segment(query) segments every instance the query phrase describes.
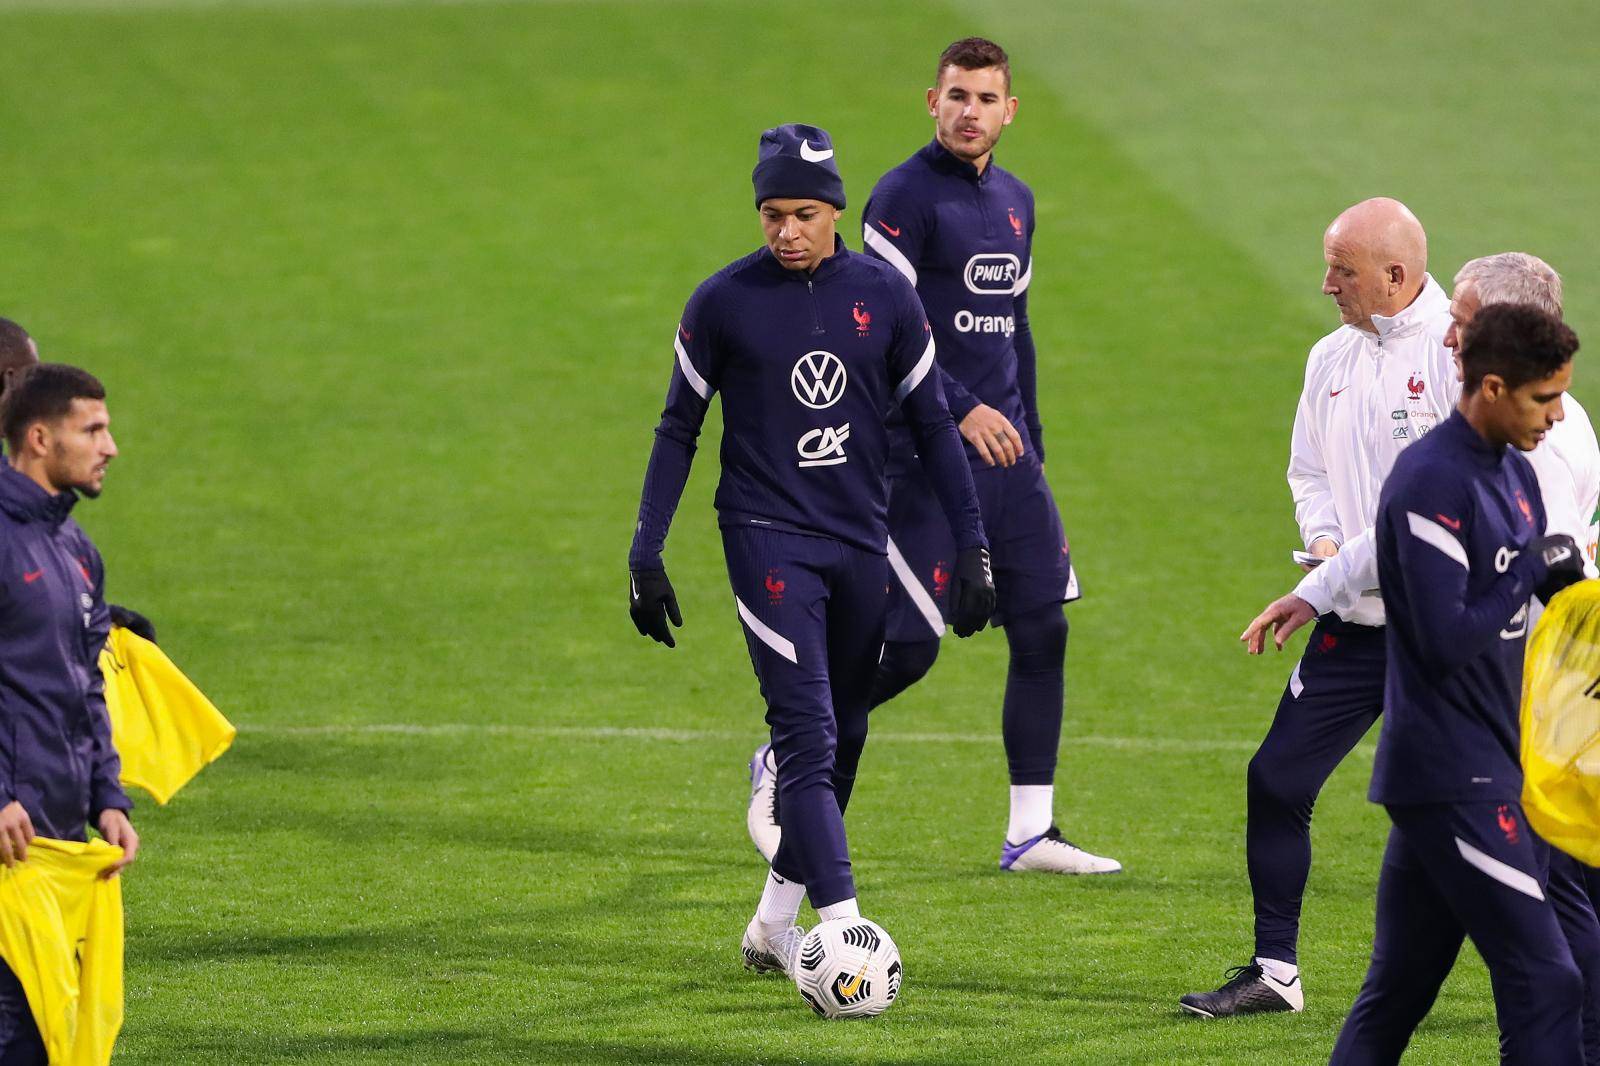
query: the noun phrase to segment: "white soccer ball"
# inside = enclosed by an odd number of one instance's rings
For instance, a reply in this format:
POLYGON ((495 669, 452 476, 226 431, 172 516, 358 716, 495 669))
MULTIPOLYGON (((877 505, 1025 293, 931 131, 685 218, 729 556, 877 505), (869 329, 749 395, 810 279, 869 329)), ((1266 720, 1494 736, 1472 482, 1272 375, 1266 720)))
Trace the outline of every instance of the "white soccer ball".
POLYGON ((819 1014, 829 1019, 867 1017, 882 1013, 897 999, 902 981, 902 965, 899 950, 887 932, 873 921, 858 917, 825 920, 805 934, 799 946, 794 966, 794 978, 801 997, 819 1014))

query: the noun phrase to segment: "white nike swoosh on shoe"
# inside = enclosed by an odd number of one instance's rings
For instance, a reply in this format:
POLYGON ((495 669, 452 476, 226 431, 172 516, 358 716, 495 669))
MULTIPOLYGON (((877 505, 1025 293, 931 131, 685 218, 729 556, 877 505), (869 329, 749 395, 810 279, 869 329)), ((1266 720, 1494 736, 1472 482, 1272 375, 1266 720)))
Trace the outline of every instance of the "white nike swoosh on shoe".
POLYGON ((807 141, 803 139, 800 148, 800 154, 803 159, 809 162, 821 162, 833 157, 834 152, 831 148, 823 150, 813 149, 807 141))

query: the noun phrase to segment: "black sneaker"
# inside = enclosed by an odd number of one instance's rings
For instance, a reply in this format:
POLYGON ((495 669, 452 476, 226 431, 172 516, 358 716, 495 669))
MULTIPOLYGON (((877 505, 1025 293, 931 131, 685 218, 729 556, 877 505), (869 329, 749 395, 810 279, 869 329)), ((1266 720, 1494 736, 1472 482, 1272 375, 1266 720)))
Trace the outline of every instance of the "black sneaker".
POLYGON ((1186 994, 1179 1001, 1183 1010, 1203 1018, 1213 1018, 1255 1013, 1276 1012, 1300 1012, 1303 1008, 1303 990, 1298 973, 1289 983, 1283 983, 1266 974, 1260 965, 1253 962, 1247 965, 1235 967, 1226 972, 1227 982, 1214 992, 1186 994))

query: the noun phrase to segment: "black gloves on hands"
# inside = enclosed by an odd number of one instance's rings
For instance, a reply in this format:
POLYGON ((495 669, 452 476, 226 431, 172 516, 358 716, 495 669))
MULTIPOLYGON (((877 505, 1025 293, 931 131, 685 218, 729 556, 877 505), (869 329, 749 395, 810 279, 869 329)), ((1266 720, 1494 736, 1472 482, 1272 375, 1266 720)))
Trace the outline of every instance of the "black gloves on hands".
POLYGON ((129 608, 115 604, 108 604, 112 625, 122 627, 153 643, 157 643, 156 631, 152 622, 140 613, 129 608))
POLYGON ((952 626, 957 636, 964 639, 984 629, 995 609, 996 595, 988 550, 984 547, 972 547, 958 552, 951 592, 951 614, 952 626))
POLYGON ((673 589, 664 570, 636 571, 630 571, 630 614, 639 633, 648 636, 670 648, 675 647, 675 641, 668 625, 669 617, 673 626, 682 627, 683 622, 673 589))
POLYGON ((1584 578, 1584 561, 1583 554, 1572 537, 1565 534, 1543 536, 1531 542, 1527 549, 1528 553, 1539 557, 1546 569, 1547 577, 1535 592, 1540 600, 1547 604, 1554 595, 1584 578))

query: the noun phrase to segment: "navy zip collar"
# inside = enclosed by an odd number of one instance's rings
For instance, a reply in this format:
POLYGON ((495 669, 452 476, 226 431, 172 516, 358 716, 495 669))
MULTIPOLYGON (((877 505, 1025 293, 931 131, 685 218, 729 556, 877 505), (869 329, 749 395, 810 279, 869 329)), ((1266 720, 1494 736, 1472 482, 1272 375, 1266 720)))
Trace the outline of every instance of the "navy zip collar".
POLYGON ((70 490, 52 495, 31 479, 14 468, 6 457, 0 455, 0 509, 18 521, 27 522, 45 522, 56 528, 66 521, 78 499, 77 494, 70 490))
POLYGON ((766 269, 774 271, 780 276, 802 282, 809 281, 814 285, 823 282, 843 268, 845 261, 853 255, 836 232, 833 253, 819 262, 816 268, 810 272, 789 270, 771 252, 770 248, 763 248, 766 269))
POLYGON ((986 185, 995 165, 995 154, 991 153, 988 166, 980 173, 974 164, 957 156, 946 148, 937 137, 919 152, 935 170, 959 176, 979 186, 986 185))
POLYGON ((1488 469, 1492 469, 1500 465, 1509 450, 1510 445, 1494 445, 1483 436, 1469 423, 1458 407, 1439 428, 1456 436, 1470 453, 1474 462, 1488 469))

